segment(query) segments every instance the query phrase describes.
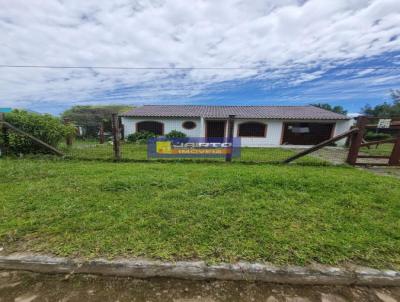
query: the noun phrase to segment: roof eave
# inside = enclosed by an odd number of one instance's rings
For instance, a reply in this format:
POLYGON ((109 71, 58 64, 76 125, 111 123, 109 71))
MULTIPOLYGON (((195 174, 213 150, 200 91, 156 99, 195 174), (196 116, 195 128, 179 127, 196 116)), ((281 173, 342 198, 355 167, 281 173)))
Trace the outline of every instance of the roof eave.
MULTIPOLYGON (((256 119, 279 120, 329 120, 333 121, 340 120, 351 120, 351 118, 346 116, 344 117, 331 117, 333 118, 327 117, 322 118, 318 117, 245 117, 237 116, 236 119, 256 119)), ((140 118, 195 118, 218 119, 226 119, 229 117, 227 116, 203 116, 195 115, 191 116, 187 115, 183 116, 175 116, 167 115, 169 116, 151 115, 134 115, 120 114, 119 116, 123 117, 140 118)))

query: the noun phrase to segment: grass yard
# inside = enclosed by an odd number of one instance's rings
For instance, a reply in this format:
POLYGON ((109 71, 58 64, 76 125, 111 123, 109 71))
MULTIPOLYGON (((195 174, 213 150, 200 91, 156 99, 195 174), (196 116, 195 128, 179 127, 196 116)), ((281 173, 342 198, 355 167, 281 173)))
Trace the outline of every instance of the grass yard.
POLYGON ((127 163, 63 160, 3 159, 0 162, 0 245, 7 251, 34 251, 52 253, 57 255, 91 257, 142 256, 160 259, 201 259, 212 262, 221 261, 233 262, 238 260, 269 261, 278 264, 305 264, 314 261, 326 264, 354 263, 379 267, 400 269, 400 181, 394 178, 379 176, 362 170, 341 166, 254 165, 215 163, 181 163, 173 162, 127 163))
POLYGON ((381 156, 379 155, 386 156, 390 156, 393 149, 394 145, 393 143, 389 144, 382 144, 377 146, 379 147, 374 146, 370 146, 370 148, 364 147, 361 148, 360 151, 368 155, 376 155, 381 156))

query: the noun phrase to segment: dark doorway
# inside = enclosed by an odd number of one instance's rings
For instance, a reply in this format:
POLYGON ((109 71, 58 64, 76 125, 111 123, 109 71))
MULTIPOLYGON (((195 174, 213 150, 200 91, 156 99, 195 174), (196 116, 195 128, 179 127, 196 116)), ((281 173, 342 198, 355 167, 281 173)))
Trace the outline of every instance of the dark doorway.
POLYGON ((315 145, 324 141, 332 137, 334 126, 336 124, 330 123, 284 123, 283 132, 282 144, 295 145, 315 145))
POLYGON ((225 137, 225 128, 226 122, 224 121, 207 121, 206 124, 206 137, 209 138, 221 138, 225 137))

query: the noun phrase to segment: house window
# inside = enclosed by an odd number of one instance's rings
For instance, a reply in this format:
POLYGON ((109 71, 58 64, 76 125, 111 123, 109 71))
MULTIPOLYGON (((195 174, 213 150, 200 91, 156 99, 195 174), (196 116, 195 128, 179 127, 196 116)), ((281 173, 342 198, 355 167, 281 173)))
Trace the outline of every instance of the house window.
POLYGON ((239 125, 238 132, 238 136, 241 137, 265 137, 266 135, 266 128, 267 128, 266 124, 261 123, 257 122, 247 122, 239 125))
POLYGON ((157 135, 163 135, 164 130, 164 126, 163 123, 152 121, 144 121, 136 124, 136 132, 144 131, 148 131, 153 133, 157 135))
POLYGON ((195 128, 196 127, 196 123, 192 121, 186 121, 182 123, 182 127, 185 129, 190 130, 195 128))

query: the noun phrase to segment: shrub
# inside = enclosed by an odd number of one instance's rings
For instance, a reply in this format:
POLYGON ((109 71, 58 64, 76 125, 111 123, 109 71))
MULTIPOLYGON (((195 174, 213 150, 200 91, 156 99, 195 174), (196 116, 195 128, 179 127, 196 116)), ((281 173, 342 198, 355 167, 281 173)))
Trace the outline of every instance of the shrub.
MULTIPOLYGON (((19 129, 45 142, 46 143, 55 147, 68 135, 74 135, 75 131, 75 127, 72 125, 65 125, 61 123, 60 119, 48 114, 42 115, 21 110, 14 110, 14 111, 5 115, 5 120, 19 129)), ((51 151, 44 147, 36 143, 28 137, 14 132, 15 131, 9 130, 9 146, 10 152, 18 154, 19 153, 51 153, 51 151)))
POLYGON ((368 141, 376 141, 388 139, 392 138, 392 136, 391 135, 387 133, 383 133, 367 132, 366 136, 365 134, 365 139, 368 141))
POLYGON ((137 143, 142 144, 147 143, 148 139, 153 138, 157 137, 156 136, 153 132, 147 131, 141 131, 134 133, 127 136, 127 141, 131 143, 137 143))
POLYGON ((173 139, 186 138, 187 136, 186 134, 176 130, 172 130, 172 131, 165 135, 165 137, 169 139, 173 139))

